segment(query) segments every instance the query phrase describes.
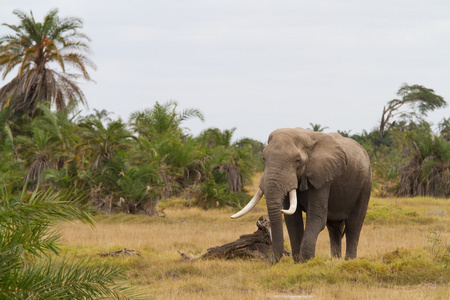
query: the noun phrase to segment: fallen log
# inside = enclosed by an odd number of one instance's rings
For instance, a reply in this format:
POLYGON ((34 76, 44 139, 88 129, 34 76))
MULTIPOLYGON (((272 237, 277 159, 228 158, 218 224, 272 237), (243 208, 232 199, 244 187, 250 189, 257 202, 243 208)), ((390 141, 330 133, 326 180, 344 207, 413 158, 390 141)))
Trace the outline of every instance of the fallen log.
MULTIPOLYGON (((196 258, 192 258, 185 254, 180 252, 181 257, 185 260, 200 259, 212 259, 221 258, 225 259, 240 258, 251 258, 268 259, 272 252, 271 245, 272 245, 270 221, 265 216, 261 216, 256 223, 258 230, 251 234, 241 235, 237 241, 210 248, 202 255, 196 258)), ((289 256, 289 253, 286 249, 284 255, 289 256)))

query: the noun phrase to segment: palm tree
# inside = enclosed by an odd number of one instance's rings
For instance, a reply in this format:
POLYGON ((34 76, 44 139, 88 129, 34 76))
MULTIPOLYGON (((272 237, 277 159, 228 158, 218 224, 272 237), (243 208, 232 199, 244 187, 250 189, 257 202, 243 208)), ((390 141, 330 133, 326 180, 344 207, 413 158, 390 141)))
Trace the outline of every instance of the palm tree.
POLYGON ((3 79, 18 66, 18 74, 11 81, 0 89, 0 110, 8 106, 13 106, 13 113, 20 112, 34 113, 37 102, 50 101, 58 110, 62 110, 71 102, 79 102, 86 104, 84 95, 78 86, 75 80, 80 74, 68 73, 68 68, 80 72, 81 76, 87 80, 91 80, 86 68, 95 66, 86 55, 90 50, 86 41, 90 41, 89 37, 77 31, 82 27, 82 21, 77 18, 59 18, 57 8, 45 15, 43 23, 36 22, 32 13, 28 15, 18 9, 13 12, 20 20, 20 25, 2 24, 13 30, 14 34, 0 37, 0 69, 3 79), (53 66, 60 66, 60 71, 53 70, 53 66))
POLYGON ((184 110, 180 113, 176 111, 178 104, 174 101, 169 101, 162 105, 156 102, 153 108, 135 112, 131 114, 129 122, 134 132, 138 133, 141 136, 151 138, 155 135, 159 135, 172 132, 181 135, 181 130, 180 126, 182 122, 192 118, 197 118, 204 122, 204 117, 200 110, 191 108, 184 110))
POLYGON ((114 113, 113 112, 109 112, 105 109, 100 110, 94 109, 94 113, 87 116, 86 118, 89 118, 99 120, 99 121, 108 123, 112 121, 112 120, 109 116, 114 113))
POLYGON ((84 141, 86 155, 91 158, 89 164, 93 170, 103 166, 108 161, 114 158, 117 153, 127 150, 130 146, 130 141, 135 138, 128 132, 124 123, 119 119, 115 121, 111 122, 104 126, 102 122, 96 119, 91 119, 89 118, 79 124, 79 128, 83 131, 80 134, 84 141))
POLYGON ((198 138, 202 140, 209 146, 217 146, 230 147, 232 143, 232 137, 234 133, 236 130, 235 126, 234 128, 230 129, 226 129, 222 131, 220 129, 216 128, 210 128, 201 133, 200 137, 198 138))
POLYGON ((449 118, 445 118, 445 116, 442 121, 438 124, 439 132, 440 130, 440 136, 444 138, 446 141, 450 141, 450 116, 449 118))
POLYGON ((330 127, 323 127, 319 124, 317 124, 309 123, 311 127, 311 131, 312 130, 316 132, 323 132, 325 130, 329 128, 330 127))
POLYGON ((73 121, 74 118, 72 108, 70 105, 63 110, 55 112, 52 112, 46 103, 38 103, 36 107, 41 112, 39 116, 35 117, 29 125, 30 130, 30 134, 24 134, 16 136, 13 141, 13 148, 24 162, 28 171, 25 179, 32 182, 29 187, 38 187, 41 182, 41 175, 44 170, 60 170, 74 162, 79 160, 83 153, 81 136, 78 134, 76 125, 73 121))
POLYGON ((342 130, 337 130, 337 134, 338 132, 341 136, 346 137, 350 137, 350 134, 351 130, 345 131, 347 130, 344 130, 340 131, 342 130))
POLYGON ((19 136, 16 138, 18 146, 18 152, 25 162, 25 166, 28 170, 26 175, 25 180, 31 182, 28 186, 32 188, 39 187, 41 180, 41 173, 46 169, 57 169, 60 161, 62 157, 60 155, 58 150, 60 146, 58 139, 52 132, 36 127, 33 129, 33 133, 31 137, 25 136, 19 136))
POLYGON ((435 135, 428 129, 416 129, 405 134, 405 145, 409 155, 409 160, 404 166, 399 169, 400 181, 400 185, 398 194, 401 196, 421 196, 448 197, 450 194, 450 143, 443 138, 435 135))

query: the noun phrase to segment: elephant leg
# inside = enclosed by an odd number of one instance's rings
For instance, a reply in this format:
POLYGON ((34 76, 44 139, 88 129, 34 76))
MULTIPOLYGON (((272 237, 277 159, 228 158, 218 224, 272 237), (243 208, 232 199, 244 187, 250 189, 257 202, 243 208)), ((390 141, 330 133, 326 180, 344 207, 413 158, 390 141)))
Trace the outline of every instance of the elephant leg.
POLYGON ((341 248, 341 243, 344 232, 344 229, 345 221, 327 221, 327 228, 329 233, 330 243, 331 253, 332 257, 341 258, 342 253, 341 248))
POLYGON ((330 192, 330 184, 326 183, 321 189, 311 189, 307 191, 308 207, 307 206, 305 230, 300 248, 300 261, 304 262, 314 257, 316 244, 319 233, 325 228, 327 218, 328 204, 328 200, 330 192))
MULTIPOLYGON (((300 247, 302 240, 304 232, 302 212, 301 208, 297 208, 296 212, 292 215, 286 215, 284 216, 290 240, 292 255, 295 263, 300 262, 300 247)), ((284 203, 284 207, 286 210, 289 206, 289 198, 287 197, 284 203)))
POLYGON ((357 204, 350 213, 347 220, 345 225, 346 247, 346 251, 345 260, 357 258, 357 250, 360 234, 365 217, 367 209, 370 196, 370 188, 362 191, 358 199, 357 204))

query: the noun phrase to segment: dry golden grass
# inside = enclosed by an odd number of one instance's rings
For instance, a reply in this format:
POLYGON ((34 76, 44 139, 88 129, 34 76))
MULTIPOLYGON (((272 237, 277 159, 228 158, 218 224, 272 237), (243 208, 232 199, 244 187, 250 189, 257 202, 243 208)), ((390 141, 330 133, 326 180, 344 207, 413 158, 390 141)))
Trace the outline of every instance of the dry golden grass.
MULTIPOLYGON (((386 265, 376 266, 377 260, 381 263, 385 254, 399 249, 407 249, 406 254, 416 255, 414 251, 419 248, 417 257, 426 261, 420 266, 429 266, 431 258, 429 235, 432 230, 438 233, 440 250, 448 247, 450 232, 450 220, 446 212, 450 212, 450 201, 446 199, 421 198, 417 199, 386 199, 372 198, 370 204, 367 221, 362 230, 357 263, 345 266, 343 261, 330 259, 328 235, 326 229, 320 234, 316 251, 317 259, 305 265, 295 265, 290 258, 283 258, 278 265, 271 266, 260 260, 202 260, 185 262, 180 259, 179 251, 194 257, 203 253, 209 248, 236 240, 240 235, 255 232, 258 216, 266 215, 265 204, 259 204, 258 209, 237 220, 231 220, 230 216, 234 211, 230 209, 204 210, 196 208, 183 209, 167 208, 165 218, 124 215, 101 215, 96 217, 97 223, 94 228, 79 222, 60 224, 63 250, 67 256, 84 257, 94 256, 99 252, 109 252, 125 248, 133 249, 141 253, 142 257, 97 258, 123 265, 128 271, 129 277, 134 284, 145 289, 150 299, 293 299, 297 296, 312 295, 314 299, 446 299, 450 293, 448 271, 440 277, 441 283, 435 284, 426 279, 415 284, 398 284, 372 278, 384 276, 376 273, 386 269, 386 265), (343 269, 356 273, 354 282, 339 279, 343 269), (362 274, 366 267, 371 271, 367 275, 362 274)), ((289 243, 285 234, 286 247, 289 243)), ((396 274, 387 274, 395 278, 396 274)))
MULTIPOLYGON (((65 247, 87 248, 107 251, 122 247, 150 250, 167 253, 179 251, 194 255, 198 255, 213 246, 224 244, 237 239, 240 235, 253 232, 257 229, 255 224, 260 215, 266 215, 265 212, 252 212, 240 220, 229 220, 230 211, 218 210, 205 211, 195 208, 183 210, 166 210, 167 215, 165 219, 160 218, 154 221, 146 222, 146 216, 136 216, 132 222, 112 222, 101 217, 97 218, 98 222, 94 228, 81 222, 66 223, 61 226, 63 230, 62 243, 65 247)), ((427 246, 429 232, 433 226, 424 225, 420 226, 386 226, 366 224, 362 230, 358 252, 358 257, 375 256, 400 248, 422 248, 427 246)), ((316 254, 329 255, 329 242, 327 230, 323 230, 319 236, 316 249, 316 254)), ((440 231, 440 237, 443 243, 447 243, 450 235, 449 231, 440 231)), ((285 236, 286 246, 289 245, 287 233, 285 229, 285 236)), ((111 219, 117 217, 120 221, 121 215, 111 215, 111 219)), ((343 243, 343 254, 345 250, 345 243, 343 243)))

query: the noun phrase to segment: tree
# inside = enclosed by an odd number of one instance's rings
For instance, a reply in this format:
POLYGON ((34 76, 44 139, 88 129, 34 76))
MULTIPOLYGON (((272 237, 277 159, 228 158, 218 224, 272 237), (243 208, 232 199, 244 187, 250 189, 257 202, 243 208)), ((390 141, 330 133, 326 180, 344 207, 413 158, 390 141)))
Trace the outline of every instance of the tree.
POLYGON ((402 166, 399 170, 400 179, 399 196, 421 196, 448 197, 450 194, 450 143, 443 138, 439 136, 434 135, 429 128, 423 127, 406 133, 404 141, 409 158, 408 162, 402 166))
POLYGON ((24 181, 30 181, 29 187, 34 188, 39 187, 41 182, 40 178, 42 173, 45 169, 57 169, 61 158, 59 151, 61 145, 59 144, 56 136, 51 132, 38 127, 33 128, 31 137, 25 136, 21 136, 17 137, 17 143, 21 146, 18 146, 18 152, 25 162, 25 166, 27 169, 27 173, 24 181))
POLYGON ((76 125, 73 121, 74 117, 71 116, 73 113, 71 105, 60 111, 52 112, 48 106, 44 103, 38 103, 36 107, 41 111, 40 115, 35 117, 28 126, 30 128, 29 133, 20 135, 15 138, 16 144, 15 149, 22 160, 24 161, 28 171, 24 181, 30 181, 29 188, 39 187, 41 181, 41 174, 46 169, 59 170, 80 155, 80 149, 81 139, 77 133, 76 125))
POLYGON ((327 127, 323 127, 319 124, 317 124, 309 123, 311 127, 311 131, 312 130, 316 132, 322 132, 327 129, 329 128, 327 127))
POLYGON ((217 128, 209 128, 204 131, 200 134, 199 138, 202 142, 208 146, 217 146, 230 147, 232 143, 232 137, 234 133, 236 130, 236 128, 221 130, 217 128))
POLYGON ((139 139, 137 155, 135 155, 135 159, 141 162, 152 164, 156 164, 159 173, 164 183, 161 189, 161 194, 164 199, 175 194, 183 188, 190 181, 198 182, 204 173, 201 158, 203 154, 192 138, 184 133, 181 124, 185 121, 192 118, 198 118, 203 122, 204 118, 200 110, 191 108, 178 111, 178 104, 174 101, 169 101, 164 104, 157 103, 151 108, 135 112, 131 114, 129 121, 132 131, 138 135, 139 139))
POLYGON ((95 119, 99 121, 107 123, 112 122, 112 120, 110 117, 110 115, 114 114, 113 112, 109 112, 105 109, 100 110, 94 109, 93 108, 94 113, 82 118, 82 120, 91 119, 95 119))
POLYGON ((350 134, 351 130, 345 131, 347 130, 340 131, 342 130, 337 130, 337 134, 338 132, 341 136, 346 137, 350 137, 350 134))
POLYGON ((405 118, 417 118, 420 122, 424 116, 427 116, 428 111, 433 111, 438 108, 445 107, 447 103, 441 96, 435 94, 433 90, 417 84, 409 86, 409 85, 405 83, 401 87, 396 94, 402 98, 400 99, 394 99, 388 102, 388 107, 384 106, 379 129, 379 134, 381 138, 384 138, 388 129, 395 124, 394 120, 396 117, 405 118), (405 106, 409 106, 409 110, 404 111, 400 111, 400 107, 405 106))
POLYGON ((150 139, 156 135, 172 132, 179 134, 181 134, 180 124, 185 121, 191 118, 197 118, 204 122, 204 117, 200 110, 191 108, 183 110, 181 113, 177 112, 177 102, 173 101, 169 101, 162 105, 160 103, 156 102, 153 108, 135 112, 131 114, 129 122, 133 130, 141 136, 144 136, 150 139))
POLYGON ((443 118, 443 119, 438 125, 440 136, 444 138, 446 141, 450 141, 450 118, 443 118))
POLYGON ((135 139, 126 128, 125 124, 120 119, 109 123, 105 127, 99 119, 89 118, 78 124, 80 129, 82 130, 81 135, 84 141, 84 150, 89 158, 89 164, 92 170, 103 166, 108 161, 112 160, 120 151, 124 151, 130 147, 130 140, 135 139))
POLYGON ((58 18, 58 9, 54 9, 45 16, 43 22, 36 22, 32 13, 28 15, 18 9, 13 12, 20 20, 20 25, 3 24, 14 31, 14 35, 6 35, 0 38, 0 69, 3 79, 18 66, 18 74, 11 81, 0 89, 0 110, 8 106, 12 106, 13 114, 17 112, 25 112, 33 116, 38 102, 49 101, 59 110, 65 109, 69 102, 78 101, 86 105, 85 96, 75 81, 81 74, 68 73, 68 68, 72 68, 80 72, 87 81, 91 79, 86 67, 96 68, 93 62, 86 56, 90 51, 88 44, 89 38, 78 31, 82 26, 82 21, 77 18, 58 18), (60 72, 51 68, 55 66, 60 66, 60 72))

